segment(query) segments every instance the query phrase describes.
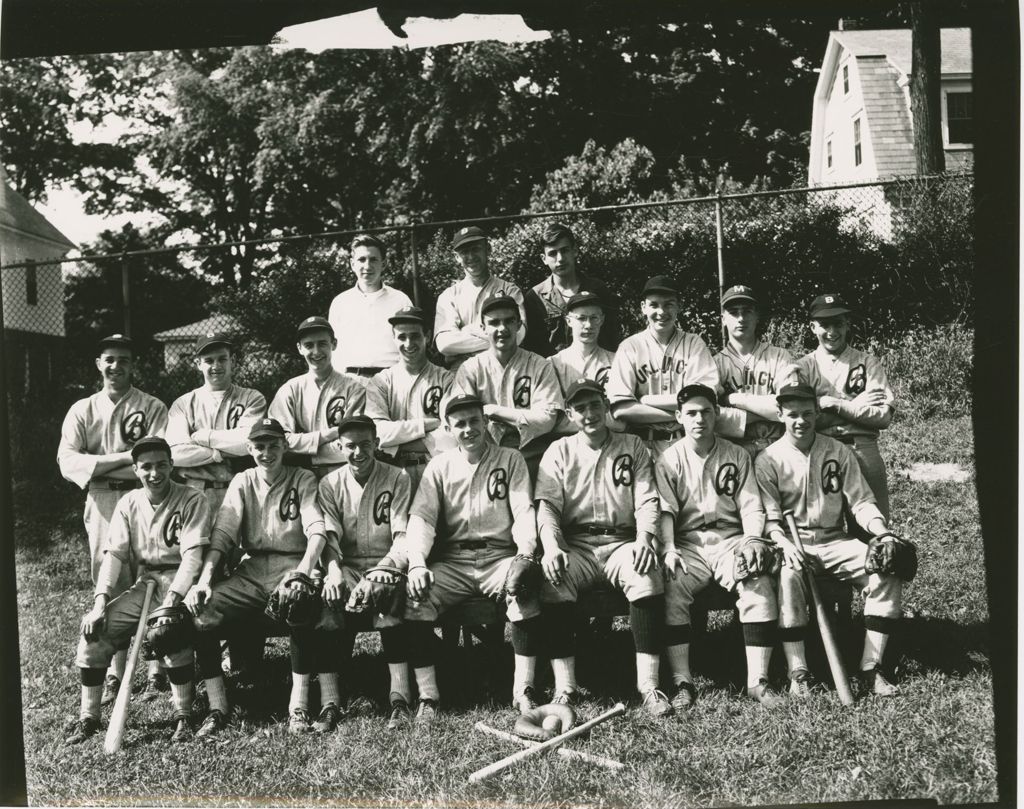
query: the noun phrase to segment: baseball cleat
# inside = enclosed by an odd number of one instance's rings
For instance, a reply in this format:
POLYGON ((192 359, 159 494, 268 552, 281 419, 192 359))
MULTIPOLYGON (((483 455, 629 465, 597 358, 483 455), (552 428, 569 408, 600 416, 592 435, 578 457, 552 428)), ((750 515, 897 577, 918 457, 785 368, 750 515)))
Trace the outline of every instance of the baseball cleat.
POLYGON ((406 699, 400 697, 391 701, 391 706, 388 720, 386 726, 388 730, 397 730, 405 727, 410 723, 411 719, 409 703, 406 699))
POLYGON ((290 713, 288 723, 288 733, 294 735, 299 735, 311 732, 312 728, 307 710, 302 708, 293 708, 290 713))
POLYGON ((674 710, 665 693, 659 689, 655 688, 649 690, 643 694, 643 709, 651 716, 657 718, 664 718, 672 715, 674 710))
POLYGON ((169 683, 166 674, 161 671, 148 677, 145 688, 140 696, 140 700, 147 702, 153 701, 159 698, 162 692, 169 690, 169 683))
POLYGON ((570 707, 577 707, 580 703, 582 699, 578 691, 574 690, 564 690, 555 694, 551 701, 551 704, 563 705, 570 707))
POLYGON ((781 703, 781 699, 771 691, 768 679, 761 678, 756 685, 747 687, 746 692, 748 696, 758 702, 765 707, 772 707, 781 703))
POLYGON ((671 706, 677 713, 681 713, 690 709, 697 700, 697 691, 695 686, 689 681, 682 681, 676 687, 676 691, 671 701, 671 706))
POLYGON ((100 727, 99 720, 90 716, 86 716, 79 719, 75 724, 73 733, 65 739, 66 744, 73 745, 82 743, 99 731, 100 727))
POLYGON ((437 700, 422 697, 419 701, 415 719, 417 725, 429 726, 437 716, 439 712, 438 704, 437 700))
POLYGON ((899 688, 895 685, 891 683, 884 677, 880 668, 876 666, 870 669, 859 672, 858 677, 862 685, 863 690, 878 696, 896 696, 899 692, 899 688))
POLYGON ((101 700, 101 705, 107 705, 113 703, 116 699, 120 686, 120 679, 114 675, 106 675, 101 700))
POLYGON ((789 692, 791 696, 799 698, 809 698, 814 684, 813 678, 808 670, 804 668, 797 668, 790 675, 790 685, 789 692))
POLYGON ((193 736, 192 729, 188 716, 180 715, 175 718, 175 728, 170 739, 172 743, 179 743, 187 741, 193 736))
POLYGON ((313 723, 312 728, 316 733, 327 733, 333 731, 336 727, 341 717, 341 712, 338 706, 333 703, 327 703, 322 709, 317 720, 313 723))
POLYGON ((528 684, 521 693, 513 697, 513 705, 522 715, 538 707, 537 694, 533 686, 528 684))
POLYGON ((227 724, 227 718, 224 713, 216 709, 212 709, 208 714, 194 737, 198 738, 203 738, 215 735, 224 729, 227 724))

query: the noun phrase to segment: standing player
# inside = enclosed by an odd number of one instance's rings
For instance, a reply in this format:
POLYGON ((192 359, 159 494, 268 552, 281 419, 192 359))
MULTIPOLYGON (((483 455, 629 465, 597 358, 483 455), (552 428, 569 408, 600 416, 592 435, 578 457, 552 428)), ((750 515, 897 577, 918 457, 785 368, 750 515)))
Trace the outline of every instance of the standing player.
POLYGON ((382 282, 382 277, 385 267, 386 249, 382 242, 373 236, 364 234, 355 237, 350 246, 350 265, 357 284, 334 297, 329 309, 328 320, 340 344, 332 357, 333 366, 337 371, 368 378, 396 364, 399 359, 387 321, 389 317, 402 308, 411 306, 412 302, 406 294, 382 282))
POLYGON ((631 431, 645 440, 655 458, 683 433, 675 417, 676 395, 681 388, 690 384, 703 384, 713 389, 718 386, 718 372, 709 349, 700 337, 682 330, 678 323, 679 295, 668 276, 654 276, 643 287, 641 311, 649 323, 647 329, 625 339, 617 350, 608 381, 607 392, 614 416, 624 422, 631 431))
MULTIPOLYGON (((545 228, 541 242, 541 259, 550 272, 550 276, 525 293, 528 318, 535 309, 540 312, 540 308, 532 305, 534 301, 539 302, 543 308, 544 323, 527 322, 529 342, 522 345, 537 353, 547 357, 566 348, 573 342, 571 325, 567 317, 571 300, 581 293, 588 293, 602 300, 612 300, 606 284, 577 270, 578 249, 574 235, 568 226, 560 223, 550 223, 545 228)), ((620 330, 616 313, 614 309, 607 311, 598 327, 595 340, 605 351, 614 352, 620 339, 620 330)))
POLYGON ((775 704, 779 699, 769 691, 768 671, 772 649, 775 643, 778 608, 773 575, 774 551, 764 537, 765 517, 749 454, 729 441, 715 439, 715 425, 718 409, 715 392, 704 385, 686 385, 679 393, 676 417, 685 429, 685 436, 662 453, 656 465, 657 486, 661 497, 661 536, 665 552, 666 586, 666 649, 676 689, 672 704, 678 712, 692 707, 697 695, 690 669, 689 648, 691 633, 690 609, 696 595, 714 581, 730 592, 737 592, 747 663, 747 694, 765 706, 775 704), (754 570, 744 569, 747 560, 754 560, 754 570))
POLYGON ((406 538, 409 600, 405 615, 409 628, 410 654, 420 697, 416 721, 429 723, 437 711, 439 697, 434 664, 433 622, 446 610, 475 595, 505 599, 515 659, 512 703, 523 712, 536 707, 533 685, 536 663, 536 643, 540 605, 537 598, 541 575, 535 556, 537 541, 536 519, 525 462, 518 451, 488 443, 483 401, 473 396, 461 395, 448 400, 445 409, 446 428, 458 439, 459 447, 437 456, 427 465, 411 508, 406 538))
POLYGON ((481 304, 491 297, 504 296, 513 298, 519 310, 519 324, 517 332, 517 344, 522 344, 526 334, 525 325, 526 319, 523 294, 516 285, 491 273, 489 267, 490 250, 486 235, 479 227, 471 226, 457 230, 452 244, 457 261, 466 275, 441 293, 436 306, 434 332, 437 349, 447 359, 449 368, 455 369, 470 357, 486 350, 490 344, 481 326, 481 304))
POLYGON ((808 619, 807 604, 800 571, 806 565, 817 575, 826 574, 853 585, 864 593, 865 642, 859 669, 865 687, 878 695, 892 695, 898 691, 883 675, 881 670, 886 644, 901 614, 902 581, 893 574, 865 571, 865 543, 850 537, 844 526, 844 508, 848 508, 856 522, 873 536, 872 542, 895 542, 850 447, 825 435, 814 433, 819 412, 816 391, 803 384, 784 387, 777 395, 779 414, 787 432, 755 459, 755 471, 767 517, 768 533, 782 549, 787 565, 781 570, 779 597, 781 635, 794 693, 803 693, 809 680, 803 646, 808 619), (804 548, 803 555, 785 533, 783 512, 793 510, 804 548))
POLYGON ((421 309, 411 306, 400 310, 388 319, 401 362, 373 377, 367 386, 365 414, 375 421, 381 448, 395 453, 395 462, 409 471, 414 488, 423 469, 430 458, 453 445, 450 435, 440 428, 440 404, 451 388, 454 374, 431 363, 427 357, 428 328, 421 309))
POLYGON ((849 446, 859 462, 861 470, 875 496, 878 509, 889 518, 889 498, 886 468, 878 449, 879 430, 889 427, 894 411, 894 397, 884 368, 877 358, 848 345, 850 307, 838 294, 825 294, 815 298, 810 305, 811 329, 818 341, 818 348, 800 359, 797 366, 801 380, 814 388, 822 415, 817 427, 825 434, 849 446))
POLYGON ((578 594, 608 581, 624 593, 630 604, 630 622, 636 650, 637 684, 646 711, 657 718, 672 715, 673 709, 658 683, 664 614, 664 584, 658 562, 658 500, 650 454, 638 436, 610 432, 606 422, 609 406, 599 383, 583 378, 570 385, 566 397, 566 412, 579 433, 556 441, 546 451, 540 465, 535 495, 546 582, 541 591, 548 648, 555 679, 554 701, 568 704, 575 700, 576 689, 573 614, 578 594))
MULTIPOLYGON (((184 601, 194 616, 198 633, 195 646, 199 675, 205 679, 210 711, 196 735, 200 738, 218 733, 226 725, 229 708, 221 667, 217 633, 262 618, 271 594, 295 578, 309 578, 326 542, 324 518, 317 502, 317 482, 310 470, 283 465, 286 437, 284 427, 273 418, 264 418, 254 424, 249 433, 249 451, 257 466, 238 474, 231 482, 213 525, 210 545, 197 582, 184 601), (247 554, 229 578, 213 583, 222 562, 236 545, 247 554)), ((309 684, 314 664, 315 634, 312 626, 290 626, 292 673, 292 687, 289 705, 289 733, 309 732, 309 684)))
POLYGON ((336 444, 337 426, 345 417, 361 413, 365 402, 365 385, 356 377, 336 371, 332 365, 332 354, 338 343, 327 319, 313 316, 302 321, 297 330, 297 348, 309 368, 307 373, 289 380, 278 390, 268 410, 268 415, 281 423, 287 432, 287 449, 310 463, 318 480, 343 462, 336 444))
MULTIPOLYGON (((328 540, 322 558, 326 573, 322 600, 335 611, 344 607, 349 594, 353 594, 353 607, 361 612, 343 615, 340 642, 336 632, 322 632, 318 650, 325 660, 318 675, 321 689, 321 713, 313 728, 320 733, 332 730, 341 716, 337 673, 350 659, 357 632, 377 629, 380 633, 382 651, 390 673, 390 713, 387 728, 396 730, 408 721, 411 698, 406 632, 396 608, 383 615, 362 597, 379 584, 394 595, 398 588, 405 589, 405 555, 399 546, 404 539, 411 496, 410 478, 403 469, 375 461, 375 451, 379 445, 373 420, 363 415, 346 418, 339 426, 339 446, 348 463, 320 480, 318 499, 325 518, 328 540)), ((401 606, 401 600, 393 599, 395 607, 401 606)))
MULTIPOLYGON (((139 481, 132 469, 131 446, 145 435, 163 436, 167 426, 167 408, 160 400, 132 386, 133 346, 131 339, 119 333, 100 340, 96 364, 102 379, 103 390, 73 404, 64 420, 57 455, 57 459, 63 478, 87 490, 84 519, 91 557, 90 569, 93 583, 97 583, 100 566, 107 547, 107 535, 114 510, 124 493, 139 487, 139 481)), ((114 656, 103 690, 102 704, 108 704, 115 699, 125 668, 126 652, 118 651, 114 656)), ((115 595, 128 587, 132 581, 126 568, 111 591, 115 595)), ((159 668, 151 667, 150 674, 154 676, 159 668)))
MULTIPOLYGON (((98 732, 103 675, 116 650, 128 644, 141 617, 148 580, 156 583, 151 602, 174 608, 181 603, 200 569, 203 547, 208 545, 209 520, 207 503, 201 493, 171 480, 171 449, 162 438, 147 436, 136 442, 131 451, 132 469, 144 488, 126 494, 117 505, 111 521, 107 547, 97 579, 94 606, 82 619, 82 636, 79 641, 76 660, 82 683, 80 719, 67 743, 78 744, 98 732), (112 599, 122 572, 137 567, 142 573, 132 586, 112 599)), ((190 717, 194 693, 193 651, 190 646, 167 655, 163 660, 169 675, 175 714, 172 741, 185 741, 191 734, 190 717)))
POLYGON ((752 458, 783 434, 784 428, 778 420, 775 396, 780 388, 796 381, 796 372, 793 360, 788 351, 757 339, 757 329, 761 313, 753 291, 749 286, 737 285, 726 290, 722 299, 722 319, 728 335, 728 344, 714 358, 720 376, 719 403, 725 407, 719 409, 719 419, 729 416, 742 436, 733 439, 749 452, 752 458))

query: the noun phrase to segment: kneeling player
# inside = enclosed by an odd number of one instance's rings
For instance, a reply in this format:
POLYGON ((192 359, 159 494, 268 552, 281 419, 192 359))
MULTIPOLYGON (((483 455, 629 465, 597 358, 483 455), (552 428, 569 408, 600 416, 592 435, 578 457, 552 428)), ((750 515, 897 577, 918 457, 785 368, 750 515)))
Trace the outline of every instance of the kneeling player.
POLYGON ((779 413, 787 433, 763 451, 755 461, 755 471, 767 516, 769 535, 782 547, 786 561, 780 580, 779 601, 784 651, 795 691, 799 680, 807 678, 804 644, 808 614, 801 570, 806 564, 816 575, 827 574, 856 587, 864 592, 865 641, 860 666, 861 679, 866 689, 885 697, 898 691, 881 673, 884 650, 901 612, 902 581, 894 572, 869 571, 868 556, 879 550, 887 560, 883 568, 889 567, 894 553, 899 561, 908 547, 891 534, 855 456, 848 446, 814 431, 819 412, 814 388, 804 385, 784 386, 778 395, 779 413), (844 526, 844 500, 856 522, 873 536, 869 545, 850 537, 844 526), (784 512, 793 511, 805 552, 801 553, 784 531, 784 512))
MULTIPOLYGON (((325 660, 318 673, 321 690, 321 713, 313 728, 320 733, 333 730, 341 715, 338 684, 339 667, 350 659, 357 631, 380 630, 382 652, 391 672, 389 729, 398 729, 408 720, 411 697, 405 628, 401 621, 405 590, 405 556, 399 545, 404 539, 410 500, 411 480, 403 469, 377 461, 374 455, 379 446, 374 420, 366 416, 353 416, 340 422, 338 443, 346 465, 321 479, 318 500, 324 513, 328 540, 322 559, 327 570, 322 599, 330 609, 324 621, 341 624, 340 650, 338 632, 324 631, 318 647, 325 660), (348 601, 349 614, 339 614, 348 601)), ((334 628, 327 622, 324 629, 334 628)))
POLYGON ((420 696, 417 721, 429 722, 436 712, 439 697, 433 659, 432 624, 446 610, 474 596, 504 598, 511 627, 515 664, 513 683, 513 703, 522 713, 537 707, 533 695, 541 571, 535 558, 537 531, 526 462, 519 451, 487 442, 487 422, 482 401, 474 396, 454 396, 445 407, 446 428, 459 441, 459 447, 436 456, 427 465, 411 508, 406 539, 409 567, 406 618, 409 625, 410 655, 420 696))
POLYGON ((97 580, 94 608, 84 616, 76 660, 80 670, 82 687, 80 719, 68 743, 80 743, 98 731, 104 673, 116 650, 127 647, 141 618, 148 581, 156 582, 151 603, 161 603, 160 610, 150 612, 151 624, 162 615, 167 622, 178 625, 177 644, 168 632, 154 651, 161 654, 170 681, 175 714, 174 741, 183 741, 190 735, 190 717, 194 694, 192 649, 190 642, 191 619, 180 605, 200 568, 203 546, 208 544, 208 508, 202 493, 171 480, 171 451, 164 439, 150 436, 136 442, 131 451, 134 472, 144 487, 130 492, 118 502, 110 523, 109 546, 103 556, 97 580), (136 582, 113 600, 108 600, 124 566, 133 564, 144 570, 136 582))
POLYGON ((609 406, 599 383, 583 378, 570 385, 566 395, 566 415, 579 432, 551 444, 541 460, 536 491, 539 531, 544 550, 543 567, 547 581, 542 589, 548 650, 555 678, 555 702, 572 703, 576 690, 573 621, 574 604, 579 593, 608 582, 623 592, 630 603, 630 620, 636 651, 637 685, 647 711, 654 716, 668 716, 674 711, 658 685, 664 605, 662 576, 658 567, 657 531, 658 501, 650 455, 642 440, 634 435, 611 432, 606 422, 609 406))
POLYGON ((714 581, 737 595, 747 660, 747 694, 762 704, 771 705, 779 700, 768 687, 768 668, 776 634, 778 607, 772 573, 778 572, 777 553, 764 538, 765 517, 748 452, 728 441, 716 439, 715 428, 718 406, 714 391, 703 385, 687 385, 677 395, 677 421, 685 428, 685 436, 664 452, 655 465, 662 510, 661 527, 668 580, 666 584, 666 647, 676 689, 672 705, 678 710, 686 710, 697 700, 689 665, 690 609, 696 595, 714 581))
POLYGON ((249 433, 249 451, 257 466, 234 476, 213 525, 210 545, 198 581, 185 599, 197 625, 196 656, 200 675, 205 679, 210 711, 196 735, 203 738, 222 730, 230 712, 221 668, 218 633, 262 618, 272 593, 279 593, 280 601, 294 609, 295 620, 289 621, 292 671, 289 731, 297 734, 309 730, 308 695, 313 663, 315 606, 319 607, 319 595, 314 592, 310 577, 326 541, 323 516, 317 503, 317 482, 311 471, 283 465, 286 431, 276 419, 264 418, 254 424, 249 433), (236 544, 246 554, 229 578, 213 584, 215 573, 236 544), (306 609, 314 617, 307 621, 298 619, 298 608, 306 609))

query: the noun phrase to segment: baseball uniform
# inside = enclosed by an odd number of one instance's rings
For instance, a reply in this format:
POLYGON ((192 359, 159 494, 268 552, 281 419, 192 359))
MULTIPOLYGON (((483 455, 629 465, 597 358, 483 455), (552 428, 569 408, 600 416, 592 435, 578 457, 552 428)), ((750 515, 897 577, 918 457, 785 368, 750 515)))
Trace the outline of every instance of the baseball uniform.
POLYGON ((451 368, 456 368, 472 356, 488 349, 490 344, 483 332, 481 322, 481 307, 484 301, 493 296, 506 295, 514 299, 518 306, 521 323, 517 335, 517 344, 521 344, 526 334, 526 315, 522 291, 514 284, 491 273, 486 283, 478 287, 465 277, 456 281, 441 293, 438 299, 435 314, 434 332, 437 349, 446 357, 451 368))
MULTIPOLYGON (((592 379, 605 388, 613 359, 615 354, 596 345, 590 353, 584 353, 583 348, 580 344, 572 344, 548 359, 557 378, 563 397, 572 383, 582 378, 592 379)), ((575 425, 571 423, 563 412, 559 414, 553 432, 562 435, 570 435, 577 432, 575 425)), ((620 432, 625 430, 625 425, 613 418, 609 411, 607 418, 609 428, 620 432)))
MULTIPOLYGON (((724 392, 749 394, 774 397, 783 386, 796 382, 797 375, 793 359, 787 350, 759 341, 748 356, 742 357, 730 343, 714 357, 720 380, 716 393, 720 395, 724 392)), ((784 428, 781 422, 767 420, 738 406, 721 408, 722 413, 730 410, 735 414, 736 426, 743 435, 732 439, 745 448, 754 457, 768 445, 783 435, 784 428)))
MULTIPOLYGON (((107 544, 107 535, 114 510, 124 493, 141 486, 127 465, 127 474, 94 475, 97 462, 95 456, 128 451, 135 442, 146 435, 162 436, 167 428, 167 408, 160 400, 131 386, 115 404, 103 390, 77 402, 70 408, 63 422, 57 455, 57 459, 63 478, 87 490, 84 519, 91 555, 91 576, 95 583, 107 544)), ((126 588, 130 581, 124 572, 122 582, 126 588)))

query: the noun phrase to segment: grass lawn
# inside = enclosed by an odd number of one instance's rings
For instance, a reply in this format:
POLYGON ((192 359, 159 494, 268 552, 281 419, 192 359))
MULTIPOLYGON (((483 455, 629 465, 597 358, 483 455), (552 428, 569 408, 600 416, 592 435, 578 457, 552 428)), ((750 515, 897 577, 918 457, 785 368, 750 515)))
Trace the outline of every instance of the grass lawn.
MULTIPOLYGON (((701 699, 687 717, 658 722, 646 718, 632 702, 633 667, 629 631, 618 621, 610 633, 583 643, 577 668, 591 699, 581 711, 584 720, 623 699, 631 706, 627 715, 603 724, 571 747, 622 760, 626 768, 615 772, 555 756, 534 759, 477 786, 466 783, 469 774, 519 748, 473 730, 477 720, 510 731, 515 717, 505 701, 511 675, 511 650, 505 645, 501 678, 489 688, 502 702, 489 699, 481 652, 464 650, 439 673, 448 712, 429 730, 385 732, 380 706, 386 686, 386 668, 377 655, 376 635, 362 635, 348 679, 354 694, 352 715, 330 737, 289 737, 280 721, 286 716, 288 664, 284 643, 273 641, 261 683, 228 683, 238 711, 231 728, 210 742, 170 745, 169 703, 133 705, 123 751, 104 757, 101 736, 77 748, 63 745, 65 723, 77 716, 79 689, 73 655, 79 618, 90 600, 86 555, 78 514, 52 519, 50 543, 24 542, 17 559, 27 774, 30 801, 35 804, 273 804, 616 806, 664 807, 928 797, 943 802, 982 802, 996 799, 988 619, 982 548, 973 476, 965 483, 919 483, 900 476, 897 469, 917 462, 973 464, 970 419, 964 418, 892 426, 881 447, 889 464, 894 526, 919 542, 921 571, 905 593, 905 622, 890 648, 903 691, 894 699, 861 698, 852 709, 842 709, 832 691, 768 710, 740 697, 743 658, 740 636, 728 613, 716 613, 707 635, 693 651, 701 699)), ((849 667, 857 664, 861 629, 843 639, 849 667)), ((773 663, 776 683, 783 684, 781 653, 773 663)))

